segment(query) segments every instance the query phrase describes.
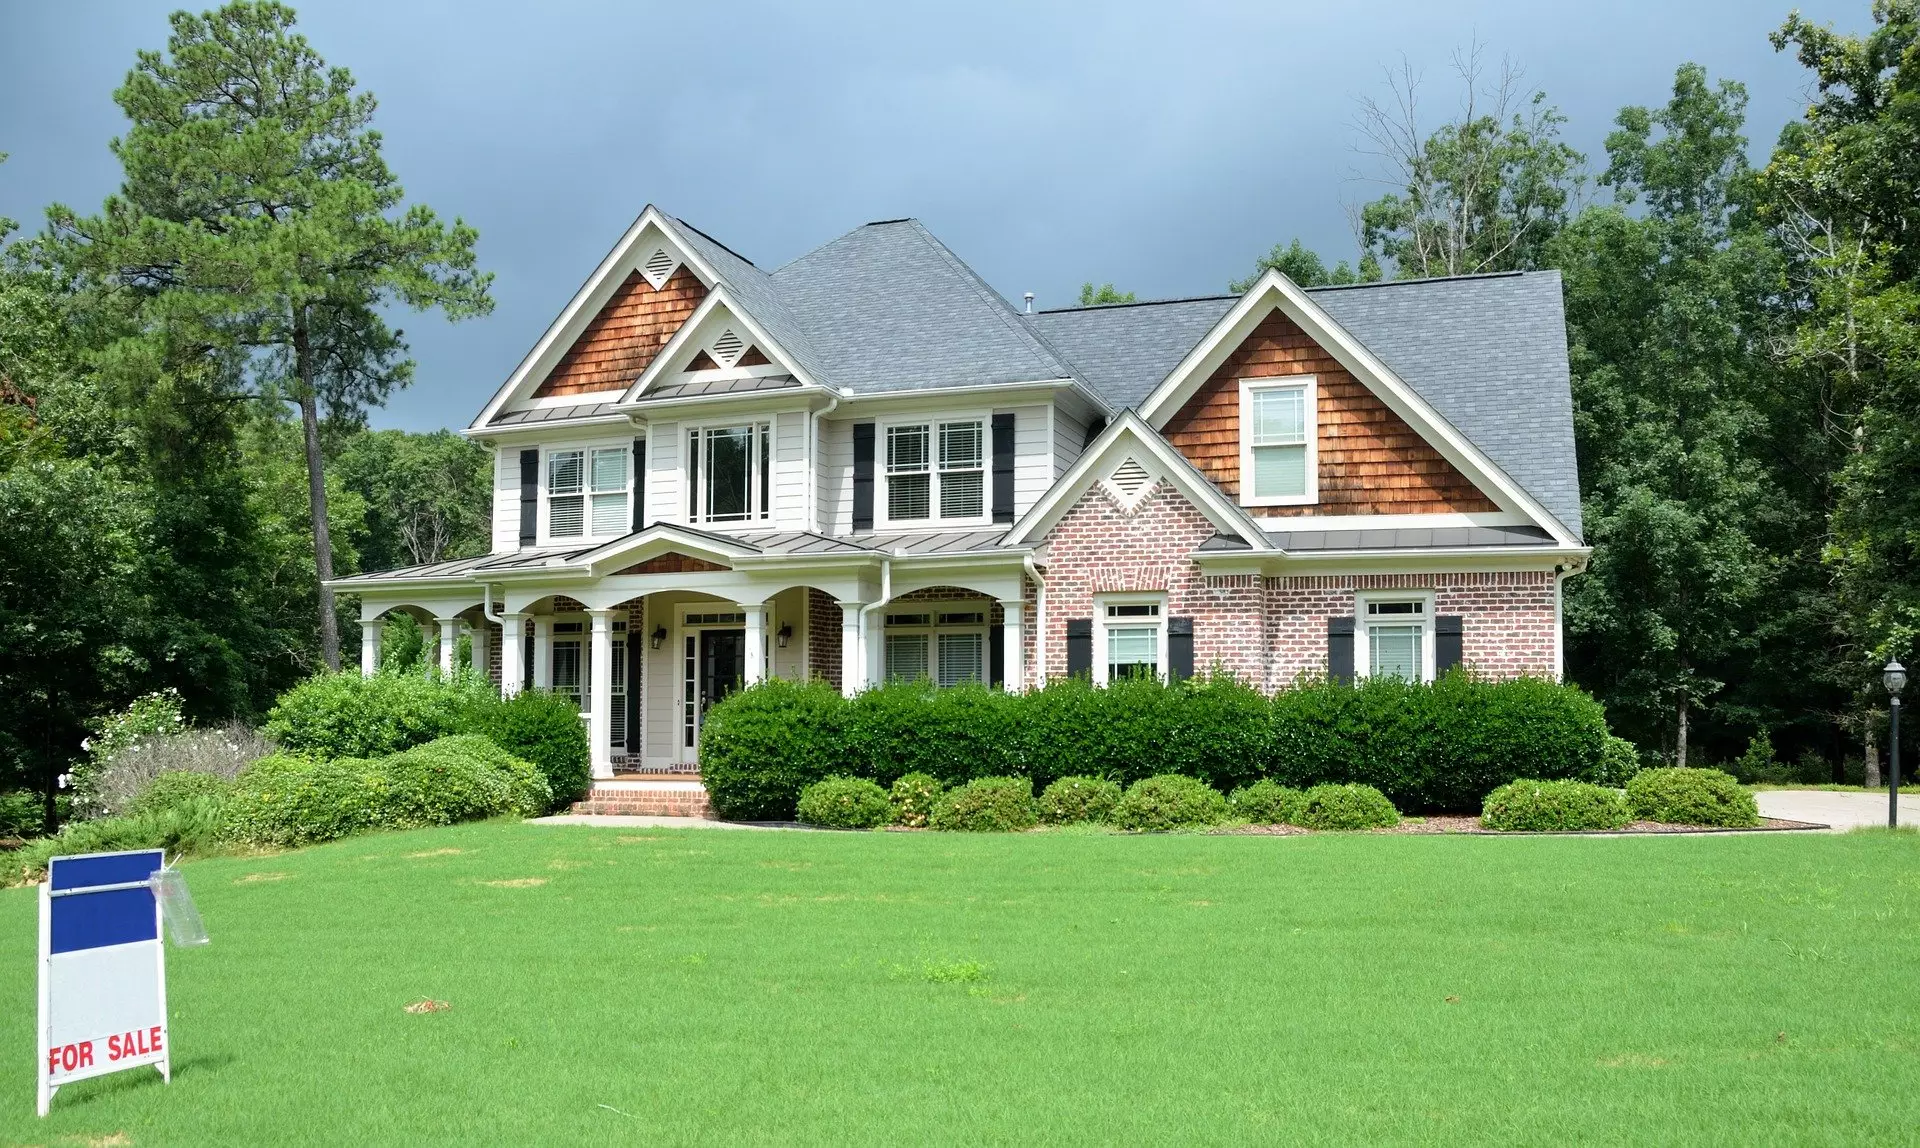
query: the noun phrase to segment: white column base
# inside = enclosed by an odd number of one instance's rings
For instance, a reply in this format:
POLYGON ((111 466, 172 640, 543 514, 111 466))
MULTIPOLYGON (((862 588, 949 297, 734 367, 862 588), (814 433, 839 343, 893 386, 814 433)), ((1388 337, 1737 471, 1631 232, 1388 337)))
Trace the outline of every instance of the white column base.
POLYGON ((852 697, 867 685, 867 658, 860 630, 861 612, 864 604, 856 602, 840 602, 842 617, 841 642, 842 646, 841 687, 844 696, 852 697))

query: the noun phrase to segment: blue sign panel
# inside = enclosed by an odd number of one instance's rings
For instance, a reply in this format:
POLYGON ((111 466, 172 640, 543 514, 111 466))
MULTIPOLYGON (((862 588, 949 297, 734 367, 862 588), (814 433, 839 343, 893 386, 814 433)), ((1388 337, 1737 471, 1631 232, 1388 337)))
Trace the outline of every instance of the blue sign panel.
POLYGON ((57 859, 50 864, 49 879, 51 891, 50 952, 55 954, 158 939, 158 924, 153 891, 145 887, 58 896, 61 891, 146 881, 163 866, 163 852, 157 849, 57 859))

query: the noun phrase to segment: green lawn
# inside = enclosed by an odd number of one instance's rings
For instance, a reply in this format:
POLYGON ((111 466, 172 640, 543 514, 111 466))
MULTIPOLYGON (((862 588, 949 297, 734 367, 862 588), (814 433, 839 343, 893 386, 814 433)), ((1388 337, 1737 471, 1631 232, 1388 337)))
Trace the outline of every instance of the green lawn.
POLYGON ((1920 1136, 1920 839, 1880 834, 1635 838, 1265 837, 771 833, 488 824, 358 839, 279 857, 210 859, 186 867, 214 944, 169 952, 176 1078, 169 1088, 147 1069, 68 1087, 44 1124, 32 1116, 34 892, 0 894, 0 1141, 81 1144, 120 1132, 134 1145, 697 1142, 1547 1142, 1910 1143, 1920 1136), (402 1007, 428 996, 451 1003, 447 1012, 410 1016, 402 1007))

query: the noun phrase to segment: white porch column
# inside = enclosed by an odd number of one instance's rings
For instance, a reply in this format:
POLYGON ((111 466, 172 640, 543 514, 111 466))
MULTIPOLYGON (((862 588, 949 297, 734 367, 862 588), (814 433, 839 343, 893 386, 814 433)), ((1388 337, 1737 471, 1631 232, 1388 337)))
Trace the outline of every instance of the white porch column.
POLYGON ((509 613, 503 615, 503 637, 501 651, 501 689, 503 697, 511 697, 521 692, 524 686, 524 663, 525 615, 509 613))
POLYGON ((1022 638, 1024 602, 1019 600, 1000 600, 1003 611, 1003 689, 1009 692, 1023 692, 1025 688, 1023 669, 1024 655, 1022 638))
POLYGON ((841 682, 843 695, 851 697, 866 686, 866 652, 860 635, 860 615, 864 604, 856 602, 839 602, 843 613, 841 638, 842 650, 841 682))
POLYGON ((490 681, 489 652, 490 640, 487 620, 483 616, 470 627, 471 660, 473 669, 483 682, 490 681))
POLYGON ((363 618, 361 625, 361 671, 364 677, 372 677, 378 673, 380 667, 382 634, 385 615, 369 619, 363 618))
POLYGON ((612 680, 612 623, 614 611, 607 609, 589 610, 591 619, 590 694, 588 726, 591 770, 593 778, 609 778, 613 777, 611 745, 612 680))
POLYGON ((537 689, 548 690, 552 689, 552 665, 551 661, 553 626, 553 619, 549 614, 534 617, 534 657, 533 661, 534 685, 537 689))
POLYGON ((766 635, 766 603, 741 603, 745 621, 745 663, 743 681, 746 686, 754 685, 764 680, 767 648, 766 635))
POLYGON ((451 677, 454 672, 459 622, 455 617, 437 618, 439 631, 439 666, 443 677, 451 677))

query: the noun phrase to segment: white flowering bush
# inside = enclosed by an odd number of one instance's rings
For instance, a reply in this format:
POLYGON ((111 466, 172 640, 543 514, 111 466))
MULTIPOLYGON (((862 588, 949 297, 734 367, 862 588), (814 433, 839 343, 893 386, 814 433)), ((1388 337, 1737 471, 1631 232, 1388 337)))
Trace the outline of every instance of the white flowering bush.
POLYGON ((148 719, 137 734, 127 735, 124 726, 90 744, 88 761, 75 774, 74 799, 77 815, 89 818, 125 815, 161 774, 181 772, 208 774, 230 782, 248 765, 273 752, 275 746, 258 731, 238 721, 207 729, 187 729, 182 720, 164 724, 148 719))

